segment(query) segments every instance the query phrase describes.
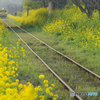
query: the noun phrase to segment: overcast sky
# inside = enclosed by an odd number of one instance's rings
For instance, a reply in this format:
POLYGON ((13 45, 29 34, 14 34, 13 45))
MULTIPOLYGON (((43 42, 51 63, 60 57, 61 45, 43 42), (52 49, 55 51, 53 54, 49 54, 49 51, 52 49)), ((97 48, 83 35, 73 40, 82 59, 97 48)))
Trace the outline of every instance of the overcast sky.
POLYGON ((16 4, 21 4, 22 2, 22 0, 0 0, 0 7, 4 7, 8 4, 10 3, 13 4, 11 3, 16 4))

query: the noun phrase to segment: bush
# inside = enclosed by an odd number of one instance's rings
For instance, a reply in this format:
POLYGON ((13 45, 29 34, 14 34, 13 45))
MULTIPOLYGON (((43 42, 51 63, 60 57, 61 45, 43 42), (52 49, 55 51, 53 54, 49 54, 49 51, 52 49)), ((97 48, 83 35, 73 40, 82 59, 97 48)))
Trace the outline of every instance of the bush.
POLYGON ((30 10, 29 12, 29 16, 27 16, 27 12, 25 12, 22 16, 22 17, 15 16, 9 15, 7 16, 11 19, 13 19, 21 23, 21 25, 28 27, 30 26, 34 27, 37 26, 41 26, 45 24, 48 18, 48 8, 39 8, 41 9, 34 10, 30 10))

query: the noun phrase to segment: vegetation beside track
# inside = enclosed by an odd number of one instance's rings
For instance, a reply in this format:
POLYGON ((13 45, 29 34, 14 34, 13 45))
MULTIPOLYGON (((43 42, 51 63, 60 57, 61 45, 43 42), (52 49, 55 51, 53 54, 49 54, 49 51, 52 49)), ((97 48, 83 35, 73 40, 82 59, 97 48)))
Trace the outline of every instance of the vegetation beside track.
MULTIPOLYGON (((92 87, 92 91, 95 91, 99 93, 99 88, 100 88, 98 84, 100 83, 100 81, 95 78, 90 74, 84 73, 84 70, 83 73, 81 69, 76 67, 76 66, 69 62, 69 64, 66 60, 64 61, 63 57, 61 60, 61 57, 55 53, 50 49, 44 46, 43 45, 43 44, 38 41, 31 36, 26 33, 24 33, 21 31, 17 29, 16 30, 16 31, 27 43, 32 49, 33 50, 50 66, 62 79, 76 91, 79 92, 90 92, 92 87), (49 57, 47 56, 48 54, 49 56, 49 57), (74 80, 74 84, 73 82, 74 80), (80 85, 77 85, 78 84, 80 85)), ((58 41, 60 40, 54 37, 49 37, 46 35, 42 33, 38 32, 31 32, 34 29, 29 28, 28 29, 24 29, 30 31, 30 34, 31 33, 42 40, 46 42, 48 42, 48 44, 54 47, 56 46, 57 48, 59 45, 59 49, 64 51, 65 49, 63 48, 65 44, 62 43, 62 41, 58 41)), ((92 97, 92 100, 94 100, 100 97, 92 97)), ((67 44, 65 48, 71 48, 67 44)), ((87 100, 91 99, 90 98, 89 96, 87 100)), ((67 50, 69 54, 70 51, 67 50)), ((74 52, 71 53, 74 54, 74 52)))
POLYGON ((97 11, 96 10, 93 14, 93 18, 89 19, 86 14, 82 14, 79 8, 75 6, 69 7, 71 8, 65 7, 65 9, 60 10, 56 10, 50 15, 52 16, 47 17, 48 13, 48 8, 39 9, 35 10, 30 10, 30 14, 27 18, 27 14, 26 12, 20 17, 16 16, 16 17, 9 15, 7 16, 15 23, 20 23, 18 24, 23 25, 26 27, 32 27, 33 29, 33 31, 41 31, 47 35, 50 36, 57 38, 65 45, 64 47, 61 46, 65 50, 61 50, 59 46, 55 47, 57 46, 53 47, 59 51, 60 51, 76 61, 94 72, 100 75, 99 70, 100 72, 100 66, 99 62, 100 56, 100 32, 99 15, 97 11), (67 49, 65 46, 67 46, 68 44, 69 48, 67 49), (36 18, 40 19, 39 20, 38 22, 36 18), (31 20, 27 20, 29 17, 30 19, 31 20), (40 21, 43 20, 42 22, 40 21), (72 54, 73 52, 73 56, 72 54), (26 17, 26 20, 25 19, 26 17))
MULTIPOLYGON (((47 76, 42 75, 45 73, 41 72, 42 68, 38 68, 41 69, 36 72, 37 68, 37 66, 35 69, 35 65, 37 65, 32 62, 34 62, 36 63, 33 58, 38 61, 38 67, 42 65, 42 67, 45 65, 40 64, 40 62, 33 56, 28 59, 28 55, 31 55, 28 49, 26 52, 25 49, 20 45, 24 45, 19 42, 21 42, 14 33, 9 32, 2 24, 0 19, 0 67, 1 65, 0 70, 0 100, 5 100, 3 99, 12 100, 28 100, 26 99, 35 100, 37 97, 37 100, 45 100, 49 99, 56 100, 58 97, 57 92, 55 92, 55 89, 57 89, 57 86, 54 85, 55 82, 63 88, 63 86, 58 82, 56 78, 52 82, 50 79, 50 83, 47 79, 47 76), (29 61, 32 60, 31 62, 29 61)), ((50 78, 54 76, 51 74, 48 75, 50 78)), ((47 71, 47 69, 45 69, 43 70, 47 71)), ((62 95, 64 95, 63 93, 62 95)), ((59 94, 59 91, 58 92, 59 94)))
POLYGON ((21 26, 30 27, 34 27, 38 26, 36 27, 42 26, 47 22, 48 16, 48 8, 40 8, 37 10, 30 10, 29 12, 30 16, 27 17, 27 12, 25 12, 22 16, 22 17, 17 16, 13 16, 9 14, 8 13, 8 17, 15 20, 17 24, 20 24, 21 26))
MULTIPOLYGON (((20 21, 20 25, 25 25, 26 28, 27 26, 29 27, 25 30, 32 31, 42 31, 42 34, 41 32, 37 34, 33 33, 42 40, 50 45, 59 51, 68 56, 76 61, 89 69, 94 72, 100 75, 99 70, 100 72, 100 66, 99 62, 100 56, 100 32, 99 17, 98 12, 94 12, 92 19, 88 19, 88 17, 84 14, 82 14, 80 10, 76 7, 72 7, 69 9, 57 10, 53 12, 51 16, 50 16, 47 21, 47 17, 44 24, 32 24, 32 20, 23 24, 20 20, 17 22, 18 20, 15 21, 18 23, 18 25, 20 21), (49 40, 43 38, 44 35, 52 37, 52 39, 54 38, 55 42, 58 38, 59 42, 54 44, 57 44, 55 45, 53 44, 55 43, 49 40)), ((17 17, 8 16, 11 18, 16 19, 17 17)), ((29 15, 31 16, 29 17, 34 19, 33 15, 29 15)), ((22 21, 23 18, 24 17, 20 17, 22 21)), ((27 18, 27 16, 23 16, 26 18, 27 18)), ((80 89, 82 90, 81 86, 80 89)), ((37 12, 39 10, 38 8, 37 12)), ((12 20, 13 21, 14 23, 14 20, 12 20)), ((84 81, 83 83, 85 84, 84 81)))

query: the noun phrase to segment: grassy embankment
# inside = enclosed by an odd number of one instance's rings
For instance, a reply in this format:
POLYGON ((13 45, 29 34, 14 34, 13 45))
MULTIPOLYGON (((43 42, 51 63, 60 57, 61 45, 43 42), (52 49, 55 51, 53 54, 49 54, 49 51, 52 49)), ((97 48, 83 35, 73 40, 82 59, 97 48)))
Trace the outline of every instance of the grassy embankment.
POLYGON ((58 40, 60 41, 56 44, 58 45, 53 45, 56 50, 60 51, 66 55, 67 55, 84 66, 88 68, 96 73, 100 75, 99 73, 100 69, 99 58, 100 60, 100 38, 99 17, 98 12, 95 12, 91 20, 84 14, 82 14, 78 7, 73 7, 69 9, 58 10, 54 11, 50 17, 49 19, 48 16, 48 9, 41 9, 30 11, 30 16, 28 17, 26 16, 26 12, 19 20, 19 17, 15 17, 10 15, 8 17, 12 19, 15 19, 18 24, 23 25, 26 27, 30 27, 26 29, 29 30, 29 31, 34 29, 37 31, 41 31, 42 29, 42 32, 37 32, 36 36, 47 43, 50 44, 52 43, 52 40, 48 41, 46 40, 48 39, 44 39, 42 34, 44 34, 44 36, 50 36, 51 39, 58 40), (41 15, 41 19, 40 17, 41 15), (45 15, 47 16, 44 16, 45 15))
MULTIPOLYGON (((5 28, 2 24, 1 19, 0 22, 0 67, 1 65, 0 70, 0 100, 5 100, 3 99, 12 100, 28 100, 26 99, 35 100, 37 97, 37 100, 44 100, 51 99, 56 100, 58 97, 57 92, 55 92, 57 88, 58 87, 53 84, 55 82, 63 88, 57 80, 56 78, 53 82, 51 79, 50 83, 47 79, 48 78, 46 77, 51 77, 49 79, 54 76, 51 74, 44 76, 46 74, 41 71, 43 70, 48 71, 41 62, 33 55, 28 58, 28 55, 32 55, 31 54, 28 49, 26 51, 26 46, 22 47, 23 43, 17 37, 14 33, 12 33, 5 28), (36 64, 39 68, 40 65, 39 72, 37 71, 37 67, 35 68, 36 64), (35 62, 34 60, 35 58, 35 62), (42 68, 44 67, 44 69, 42 68), (37 62, 39 63, 36 63, 37 62)), ((59 91, 58 92, 59 94, 59 91)))
MULTIPOLYGON (((57 45, 57 47, 55 46, 56 49, 63 52, 63 53, 67 55, 81 64, 86 67, 98 74, 99 74, 100 69, 99 65, 100 53, 100 31, 99 16, 97 11, 93 13, 93 17, 90 19, 85 15, 87 14, 82 14, 78 7, 72 7, 69 9, 55 10, 49 18, 48 17, 48 9, 46 8, 35 10, 31 10, 30 12, 30 16, 27 17, 25 12, 22 17, 17 17, 9 15, 8 14, 8 18, 14 19, 12 20, 21 24, 19 25, 23 25, 26 27, 32 27, 31 29, 39 31, 42 30, 42 32, 48 35, 49 36, 57 38, 66 46, 62 47, 61 45, 61 47, 57 45), (65 47, 67 46, 68 48, 65 47)), ((47 42, 49 43, 48 40, 47 42)))

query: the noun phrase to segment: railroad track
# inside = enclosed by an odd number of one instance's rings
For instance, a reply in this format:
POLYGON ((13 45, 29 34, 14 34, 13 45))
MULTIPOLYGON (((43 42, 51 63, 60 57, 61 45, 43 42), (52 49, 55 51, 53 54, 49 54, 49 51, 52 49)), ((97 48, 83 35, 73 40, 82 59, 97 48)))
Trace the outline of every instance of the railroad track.
MULTIPOLYGON (((11 26, 10 27, 6 21, 8 21, 10 24, 11 22, 7 20, 3 20, 4 23, 16 34, 31 51, 33 53, 34 53, 37 58, 41 61, 42 61, 43 64, 54 74, 65 87, 72 92, 78 92, 73 90, 77 90, 75 89, 78 88, 77 84, 80 85, 77 83, 81 83, 81 84, 83 83, 78 80, 84 81, 88 83, 89 81, 88 87, 91 83, 92 85, 93 83, 94 87, 100 87, 100 85, 97 84, 100 84, 100 76, 91 71, 78 63, 71 59, 65 55, 56 50, 47 44, 36 37, 30 33, 18 26, 13 23, 11 23, 26 33, 29 33, 26 35, 30 35, 31 40, 32 38, 36 39, 32 42, 30 43, 27 43, 27 41, 28 39, 23 40, 21 37, 24 37, 25 38, 23 34, 20 38, 20 34, 19 36, 18 33, 14 31, 14 30, 11 26), (37 48, 41 47, 42 45, 43 52, 45 49, 46 55, 51 55, 52 53, 52 56, 50 60, 45 60, 48 59, 49 59, 49 57, 45 57, 43 53, 43 56, 41 53, 41 57, 39 56, 38 55, 38 49, 35 54, 35 52, 34 52, 37 48), (55 64, 55 63, 59 63, 59 65, 65 64, 62 66, 60 66, 64 68, 58 68, 55 64), (63 70, 69 70, 65 73, 63 73, 63 70), (36 41, 37 39, 37 44, 34 44, 34 41, 36 41), (57 55, 57 58, 53 56, 56 55, 57 55), (70 83, 70 80, 71 78, 72 80, 70 83), (53 63, 53 65, 49 64, 52 63, 53 63), (69 83, 71 86, 70 88, 69 83), (70 65, 67 64, 70 63, 70 65), (86 75, 87 77, 87 78, 85 77, 86 75), (71 83, 72 82, 74 83, 71 84, 71 83), (50 67, 48 66, 51 65, 50 67), (61 73, 63 74, 58 74, 61 73), (95 83, 94 81, 95 78, 95 83), (33 47, 34 45, 34 49, 33 47), (76 77, 76 81, 75 79, 76 77), (54 67, 51 67, 52 66, 54 67), (67 83, 69 84, 66 84, 67 83)), ((75 95, 74 98, 78 100, 92 100, 92 99, 88 99, 88 97, 83 98, 77 95, 75 95)), ((100 100, 98 99, 97 99, 96 100, 100 100)), ((96 99, 93 99, 94 100, 96 99)))

